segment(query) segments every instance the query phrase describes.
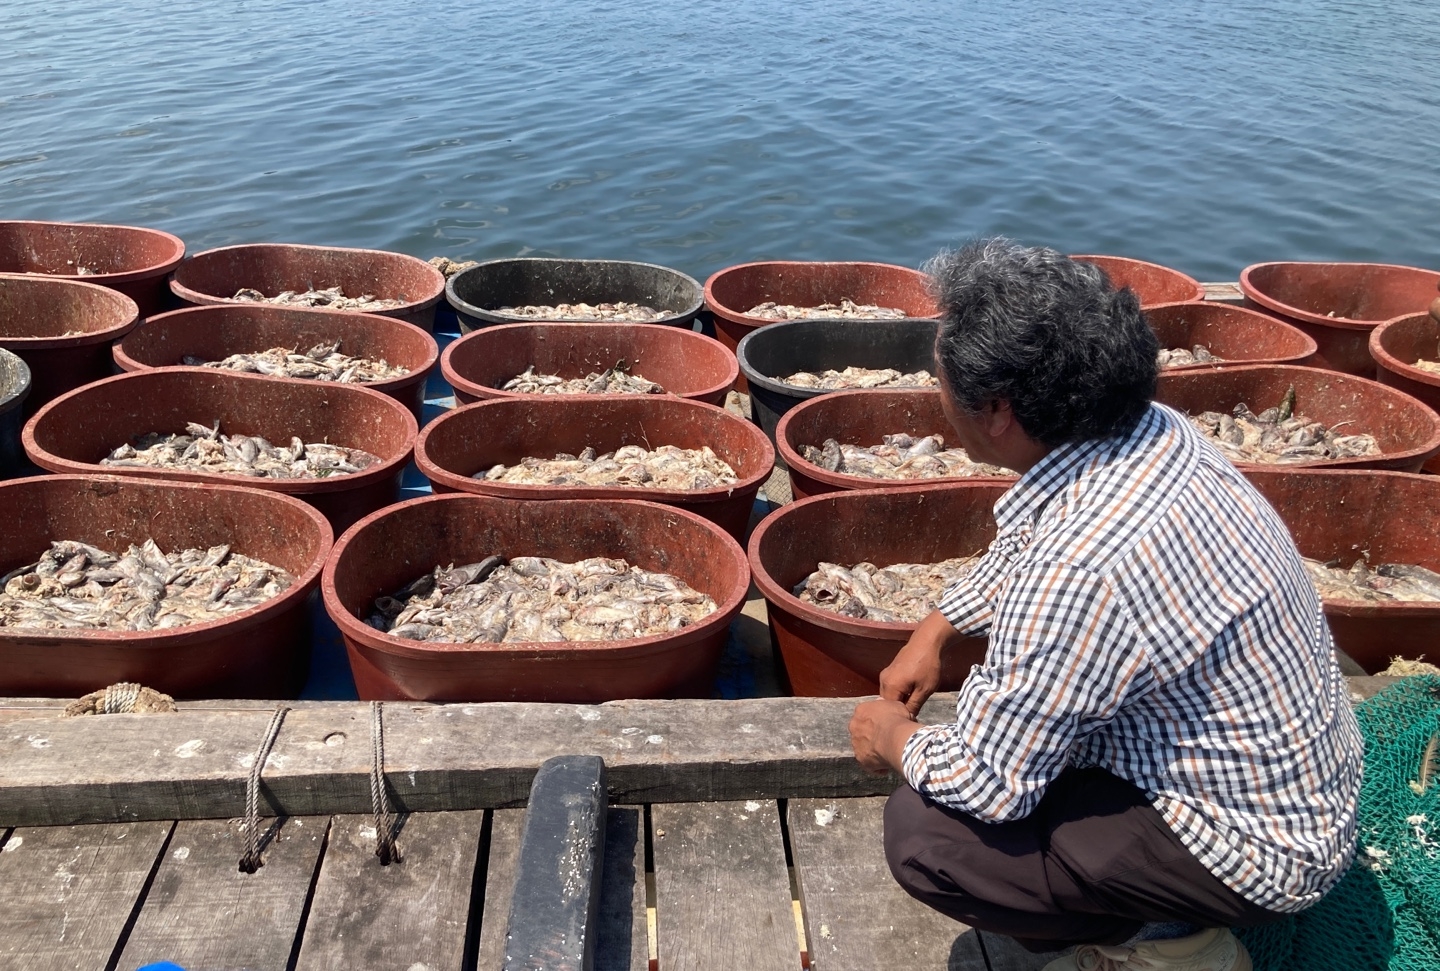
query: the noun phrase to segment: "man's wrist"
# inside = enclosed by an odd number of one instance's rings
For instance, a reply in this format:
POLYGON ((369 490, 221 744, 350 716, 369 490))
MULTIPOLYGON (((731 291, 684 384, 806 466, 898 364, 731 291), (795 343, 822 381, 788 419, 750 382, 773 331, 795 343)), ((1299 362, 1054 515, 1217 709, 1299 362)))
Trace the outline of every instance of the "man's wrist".
POLYGON ((882 755, 894 770, 903 775, 904 771, 903 765, 904 753, 909 739, 924 726, 907 716, 903 717, 898 716, 885 725, 881 751, 882 755))

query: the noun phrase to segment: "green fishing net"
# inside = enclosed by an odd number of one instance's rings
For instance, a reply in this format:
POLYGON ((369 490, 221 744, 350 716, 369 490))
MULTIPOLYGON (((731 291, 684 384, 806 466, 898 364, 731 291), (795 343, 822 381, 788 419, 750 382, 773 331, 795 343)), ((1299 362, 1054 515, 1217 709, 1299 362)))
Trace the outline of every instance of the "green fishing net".
POLYGON ((1440 676, 1407 677, 1355 708, 1365 740, 1365 771, 1359 799, 1356 860, 1344 877, 1321 902, 1299 914, 1263 927, 1236 930, 1252 955, 1256 971, 1437 971, 1440 967, 1440 771, 1421 790, 1422 762, 1435 751, 1430 741, 1440 736, 1440 676))

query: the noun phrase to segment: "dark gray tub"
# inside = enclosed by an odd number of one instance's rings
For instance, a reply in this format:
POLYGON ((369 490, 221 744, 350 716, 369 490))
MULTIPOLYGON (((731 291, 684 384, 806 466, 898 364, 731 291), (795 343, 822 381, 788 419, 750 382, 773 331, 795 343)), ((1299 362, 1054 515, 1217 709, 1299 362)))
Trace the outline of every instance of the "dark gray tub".
POLYGON ((592 305, 622 301, 647 305, 665 313, 666 317, 646 323, 690 327, 703 303, 703 287, 693 278, 674 269, 652 264, 628 261, 527 257, 489 260, 452 276, 446 284, 446 298, 457 314, 462 332, 496 324, 536 322, 536 318, 520 318, 494 313, 500 307, 584 302, 592 305))
POLYGON ((22 406, 31 389, 31 376, 29 368, 22 359, 8 350, 0 349, 0 479, 7 479, 32 472, 21 443, 21 432, 24 422, 22 406))

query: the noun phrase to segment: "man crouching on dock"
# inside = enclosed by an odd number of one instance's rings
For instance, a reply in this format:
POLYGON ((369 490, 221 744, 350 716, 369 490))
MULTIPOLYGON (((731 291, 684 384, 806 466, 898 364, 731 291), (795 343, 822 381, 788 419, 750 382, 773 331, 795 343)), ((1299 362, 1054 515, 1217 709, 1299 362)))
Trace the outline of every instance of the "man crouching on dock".
POLYGON ((1154 402, 1158 346, 1130 290, 1113 291, 1098 267, 994 238, 939 256, 930 265, 943 313, 935 351, 946 414, 972 459, 1016 469, 1022 477, 994 506, 998 535, 972 572, 953 586, 880 676, 880 699, 859 704, 850 725, 855 754, 867 770, 899 770, 909 783, 891 796, 885 812, 885 849, 894 877, 912 896, 970 926, 1011 936, 1035 952, 1077 946, 1046 971, 1250 971, 1251 959, 1228 928, 1264 923, 1312 906, 1339 880, 1352 857, 1362 744, 1318 599, 1285 526, 1247 480, 1178 413, 1154 402), (988 635, 987 655, 961 687, 955 724, 921 726, 914 717, 938 684, 941 655, 960 635, 988 635))

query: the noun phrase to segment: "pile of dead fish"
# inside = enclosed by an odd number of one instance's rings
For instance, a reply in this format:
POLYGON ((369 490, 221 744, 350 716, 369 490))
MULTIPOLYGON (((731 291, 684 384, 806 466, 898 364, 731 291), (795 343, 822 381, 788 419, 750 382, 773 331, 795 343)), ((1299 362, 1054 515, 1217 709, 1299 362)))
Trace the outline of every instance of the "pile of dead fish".
POLYGON ((228 545, 163 553, 149 538, 140 546, 131 545, 122 556, 77 541, 58 540, 34 563, 10 572, 0 582, 0 628, 95 629, 118 631, 161 630, 206 622, 255 607, 285 591, 295 580, 284 569, 231 551, 228 545))
POLYGON ((1420 566, 1405 564, 1381 564, 1371 569, 1364 558, 1358 559, 1348 568, 1340 566, 1338 560, 1327 563, 1305 558, 1304 566, 1323 601, 1416 602, 1440 602, 1440 574, 1420 566))
POLYGON ((428 263, 442 273, 447 279, 459 273, 479 265, 478 261, 457 261, 441 256, 430 258, 428 263))
POLYGON ((858 619, 894 623, 919 623, 935 609, 947 588, 971 572, 980 557, 974 556, 948 559, 934 564, 895 564, 881 568, 870 562, 860 562, 851 567, 820 561, 816 570, 794 588, 794 593, 801 601, 825 610, 858 619))
POLYGON ((664 319, 669 313, 644 305, 619 301, 594 305, 586 303, 547 305, 527 305, 515 307, 503 307, 490 312, 497 314, 522 319, 553 321, 603 321, 646 322, 664 319))
POLYGON ((1011 476, 1017 474, 1005 468, 975 461, 961 448, 945 449, 943 436, 937 434, 916 438, 907 434, 882 435, 882 444, 871 446, 838 443, 835 439, 826 439, 821 447, 807 445, 802 448, 803 458, 831 472, 869 478, 898 480, 946 477, 1011 476))
POLYGON ((637 487, 673 491, 692 491, 733 485, 739 481, 734 468, 719 458, 709 446, 691 450, 665 444, 652 449, 629 445, 601 455, 588 446, 578 456, 562 452, 551 459, 528 457, 511 466, 498 464, 472 478, 512 484, 541 485, 637 487))
POLYGON ((1419 359, 1414 362, 1414 366, 1419 369, 1429 373, 1440 374, 1440 361, 1424 359, 1419 359))
POLYGON ((1158 353, 1157 363, 1160 368, 1170 368, 1203 364, 1212 364, 1223 363, 1224 359, 1216 357, 1203 345, 1197 345, 1188 350, 1181 348, 1161 349, 1158 353))
POLYGON ((184 434, 146 433, 134 443, 120 446, 98 463, 105 466, 170 468, 215 474, 283 479, 314 479, 359 472, 381 461, 379 457, 361 450, 325 443, 304 443, 292 436, 289 447, 276 446, 261 436, 222 435, 218 420, 212 427, 190 422, 184 434))
POLYGON ((259 353, 236 353, 216 362, 188 355, 182 358, 182 363, 189 366, 202 366, 271 376, 343 383, 366 383, 390 380, 410 373, 408 368, 390 365, 383 359, 350 356, 340 352, 341 340, 318 344, 301 354, 294 348, 273 348, 259 353))
POLYGON ((799 388, 829 390, 886 388, 932 387, 938 385, 938 379, 925 369, 908 374, 892 368, 875 369, 851 366, 841 371, 830 369, 819 373, 800 371, 778 379, 781 383, 799 388))
POLYGON ((771 320, 824 319, 846 318, 853 319, 901 319, 907 317, 906 311, 898 308, 859 304, 847 298, 843 298, 839 304, 829 303, 809 307, 764 302, 746 311, 746 315, 771 320))
POLYGON ((672 632, 694 624, 718 609, 714 599, 671 575, 643 570, 622 559, 595 557, 572 563, 541 557, 517 557, 507 561, 493 555, 475 564, 439 567, 391 595, 377 598, 368 624, 385 633, 412 640, 457 643, 490 643, 619 640, 672 632))
POLYGON ((315 308, 359 312, 369 312, 390 310, 405 306, 406 301, 389 298, 377 298, 369 294, 356 297, 346 296, 339 286, 320 290, 312 289, 304 292, 284 291, 273 297, 267 297, 260 291, 249 288, 240 288, 232 299, 243 302, 254 302, 306 308, 315 308))
POLYGON ((1291 386, 1279 407, 1270 407, 1256 416, 1245 403, 1237 404, 1230 415, 1207 411, 1189 420, 1232 461, 1259 464, 1283 464, 1377 455, 1382 453, 1374 436, 1367 433, 1337 434, 1346 421, 1330 427, 1297 414, 1295 389, 1291 386))
POLYGON ((622 362, 602 372, 593 372, 583 378, 564 379, 557 375, 536 373, 533 365, 504 384, 502 390, 526 394, 665 394, 663 386, 628 370, 622 362))

